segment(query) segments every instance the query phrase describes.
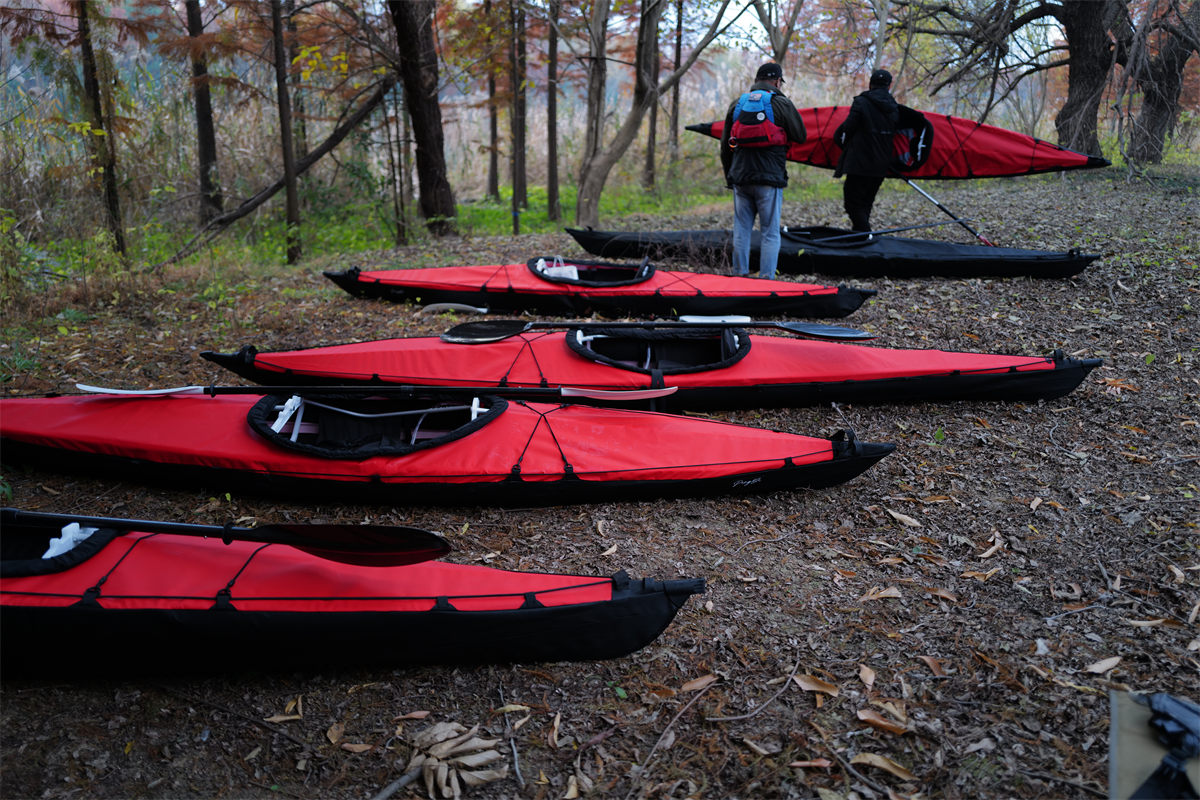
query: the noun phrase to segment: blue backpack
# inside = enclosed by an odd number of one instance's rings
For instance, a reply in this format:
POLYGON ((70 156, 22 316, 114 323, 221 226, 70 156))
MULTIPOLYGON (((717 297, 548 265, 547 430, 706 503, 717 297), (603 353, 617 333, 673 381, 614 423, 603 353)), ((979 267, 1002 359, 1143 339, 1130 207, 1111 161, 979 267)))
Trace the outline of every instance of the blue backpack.
POLYGON ((733 123, 729 139, 730 148, 745 147, 766 147, 786 145, 788 141, 786 132, 779 126, 775 124, 771 98, 773 93, 763 90, 756 90, 742 94, 734 108, 733 123))

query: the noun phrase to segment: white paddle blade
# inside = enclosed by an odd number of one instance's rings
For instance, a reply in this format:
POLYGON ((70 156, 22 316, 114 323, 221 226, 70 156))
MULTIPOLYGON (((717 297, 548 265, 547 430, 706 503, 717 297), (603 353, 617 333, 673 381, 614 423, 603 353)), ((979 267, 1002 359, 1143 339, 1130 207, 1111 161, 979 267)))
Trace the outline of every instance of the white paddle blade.
POLYGON ((80 391, 88 393, 119 395, 152 396, 188 394, 203 394, 207 387, 203 386, 187 386, 159 389, 132 390, 94 386, 76 382, 75 387, 80 391))
POLYGON ((674 386, 655 389, 631 390, 604 390, 586 389, 571 387, 562 387, 560 391, 563 397, 580 397, 594 399, 602 399, 624 401, 636 401, 663 397, 675 393, 679 387, 674 386))

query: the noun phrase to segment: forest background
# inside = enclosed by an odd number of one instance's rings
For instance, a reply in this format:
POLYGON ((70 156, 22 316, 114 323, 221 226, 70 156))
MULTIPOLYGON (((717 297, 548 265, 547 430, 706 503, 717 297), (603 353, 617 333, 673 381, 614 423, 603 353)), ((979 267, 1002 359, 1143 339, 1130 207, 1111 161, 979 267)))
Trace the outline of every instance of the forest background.
MULTIPOLYGON (((234 266, 382 249, 432 235, 545 232, 642 209, 671 210, 723 200, 715 144, 680 128, 719 117, 764 59, 784 64, 787 91, 799 107, 848 103, 873 67, 885 64, 896 76, 894 93, 909 106, 983 120, 1113 159, 1134 178, 1164 161, 1196 162, 1200 99, 1200 0, 1094 0, 924 3, 917 0, 704 0, 623 0, 619 2, 492 0, 460 3, 248 0, 49 0, 0 6, 0 265, 6 306, 51 282, 186 261, 234 266)), ((838 190, 826 171, 796 169, 789 195, 828 196, 838 190)))

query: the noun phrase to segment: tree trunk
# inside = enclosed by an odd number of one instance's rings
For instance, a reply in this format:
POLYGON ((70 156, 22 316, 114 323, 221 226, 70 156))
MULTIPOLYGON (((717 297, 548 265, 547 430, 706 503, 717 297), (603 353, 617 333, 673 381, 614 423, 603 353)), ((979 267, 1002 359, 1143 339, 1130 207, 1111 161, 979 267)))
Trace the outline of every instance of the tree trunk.
POLYGON ((547 210, 548 219, 555 221, 560 220, 562 215, 559 193, 557 111, 558 77, 558 21, 561 10, 561 0, 549 0, 549 33, 547 63, 547 210))
POLYGON ((440 236, 454 233, 456 208, 453 192, 448 180, 444 151, 444 140, 438 94, 438 63, 431 19, 436 9, 435 0, 389 0, 388 5, 397 34, 401 76, 415 140, 420 210, 431 233, 440 236))
MULTIPOLYGON (((488 166, 486 194, 488 198, 499 201, 498 167, 499 140, 498 127, 498 113, 496 105, 496 86, 495 73, 488 63, 488 77, 487 81, 489 129, 488 166)), ((492 15, 492 9, 491 0, 484 0, 484 15, 486 24, 491 25, 492 15)))
MULTIPOLYGON (((649 108, 647 143, 642 178, 642 185, 644 189, 653 190, 656 183, 656 149, 658 104, 657 100, 649 108)), ((658 44, 658 32, 657 28, 653 31, 652 42, 653 49, 650 81, 656 87, 659 80, 661 68, 661 55, 658 44)))
POLYGON ((594 226, 598 224, 599 214, 598 207, 599 197, 611 166, 600 161, 602 142, 606 84, 607 80, 607 24, 612 0, 594 0, 592 11, 587 24, 588 46, 585 142, 578 183, 575 220, 577 225, 594 226))
POLYGON ((1196 0, 1181 16, 1175 31, 1168 31, 1157 55, 1144 64, 1136 80, 1143 93, 1143 103, 1131 132, 1130 159, 1138 163, 1161 163, 1166 136, 1173 127, 1179 112, 1179 101, 1186 64, 1193 52, 1200 48, 1200 0, 1196 0))
POLYGON ((305 94, 300 85, 300 73, 292 67, 298 55, 296 51, 297 25, 295 20, 296 0, 285 0, 287 43, 287 62, 289 73, 289 82, 291 94, 294 137, 294 151, 297 158, 302 158, 308 153, 308 146, 305 101, 305 94))
POLYGON ((773 60, 782 65, 784 61, 795 30, 799 14, 803 6, 804 0, 792 0, 792 5, 783 14, 782 0, 752 0, 752 4, 757 12, 760 23, 768 36, 773 60), (786 20, 780 18, 786 15, 786 20))
POLYGON ((286 198, 286 262, 293 265, 301 258, 302 250, 299 235, 300 220, 290 98, 288 82, 288 68, 283 37, 283 28, 281 0, 271 0, 272 32, 274 62, 286 198))
POLYGON ((78 0, 77 9, 84 91, 94 133, 88 137, 94 140, 93 159, 100 176, 100 188, 108 226, 113 239, 113 249, 123 259, 127 254, 115 170, 115 148, 112 142, 112 132, 107 130, 104 121, 106 117, 102 103, 97 63, 92 42, 88 0, 78 0))
MULTIPOLYGON (((393 124, 393 116, 385 99, 382 104, 385 135, 388 157, 389 183, 394 221, 394 245, 400 247, 407 241, 407 233, 404 215, 404 201, 402 191, 402 160, 398 151, 400 146, 398 124, 393 124)), ((397 119, 400 111, 398 102, 394 102, 393 106, 397 119)))
POLYGON ((661 94, 671 89, 695 62, 703 51, 720 32, 720 27, 730 0, 723 0, 713 15, 709 30, 693 50, 686 61, 678 65, 662 83, 655 85, 650 78, 651 55, 656 45, 649 33, 656 30, 667 0, 642 0, 634 67, 635 83, 629 112, 608 147, 603 147, 603 135, 605 63, 605 41, 609 2, 596 2, 588 25, 589 53, 586 140, 577 193, 576 220, 577 225, 594 227, 599 224, 599 201, 605 183, 612 168, 626 151, 635 138, 645 115, 661 94))
POLYGON ((191 54, 197 142, 198 180, 200 199, 200 221, 201 225, 222 212, 224 201, 219 185, 217 162, 218 157, 206 57, 202 48, 195 41, 204 33, 204 28, 199 0, 185 0, 188 35, 193 40, 191 54))
POLYGON ((1093 0, 1063 0, 1058 16, 1065 33, 1069 48, 1068 96, 1055 121, 1059 145, 1090 155, 1102 155, 1097 132, 1097 115, 1114 63, 1114 51, 1108 33, 1111 5, 1109 1, 1098 3, 1093 0))
MULTIPOLYGON (((512 146, 511 161, 511 174, 514 210, 528 208, 526 153, 527 141, 527 110, 526 93, 527 75, 525 13, 520 0, 510 0, 510 27, 512 36, 510 54, 511 80, 513 91, 510 121, 512 146)), ((514 234, 516 224, 514 219, 514 234)))
MULTIPOLYGON (((670 112, 670 160, 675 163, 679 157, 679 119, 681 87, 678 81, 672 90, 672 100, 670 112)), ((683 11, 684 7, 683 0, 676 0, 676 20, 673 68, 677 68, 682 58, 683 11)))

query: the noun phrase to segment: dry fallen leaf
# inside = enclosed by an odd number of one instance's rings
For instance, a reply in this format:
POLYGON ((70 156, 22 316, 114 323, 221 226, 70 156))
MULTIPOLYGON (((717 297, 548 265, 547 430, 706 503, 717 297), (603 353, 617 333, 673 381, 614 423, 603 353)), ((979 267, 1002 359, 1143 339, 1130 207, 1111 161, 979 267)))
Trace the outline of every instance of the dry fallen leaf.
POLYGON ((280 715, 274 715, 265 719, 264 721, 272 723, 276 723, 288 721, 299 720, 303 718, 299 715, 293 714, 282 714, 280 715))
POLYGON ((880 714, 876 710, 869 709, 859 709, 857 712, 857 718, 872 726, 895 734, 902 734, 907 732, 907 727, 904 725, 889 719, 880 714))
POLYGON ((933 587, 927 587, 923 590, 930 594, 952 602, 957 603, 958 599, 956 595, 946 589, 933 587))
POLYGON ((610 556, 616 553, 618 545, 614 543, 613 545, 604 551, 599 555, 603 556, 610 556))
POLYGON ((681 687, 681 691, 687 692, 698 691, 708 686, 716 681, 717 677, 712 674, 708 674, 695 679, 686 683, 681 687))
POLYGON ((493 713, 501 714, 519 711, 529 711, 530 707, 526 705, 516 704, 508 704, 495 709, 493 713))
POLYGON ((860 679, 867 689, 872 689, 876 678, 876 671, 865 665, 860 665, 859 674, 860 679))
POLYGON ((865 764, 882 769, 904 780, 916 781, 917 777, 906 768, 887 757, 870 753, 859 753, 851 759, 850 764, 865 764))
POLYGON ((427 710, 419 710, 417 711, 413 711, 393 718, 393 721, 411 720, 417 720, 427 718, 431 712, 427 710))
POLYGON ((373 749, 373 745, 361 743, 354 743, 344 742, 340 744, 341 749, 354 753, 361 753, 369 751, 373 749))
POLYGON ((803 690, 807 691, 823 693, 835 697, 839 695, 839 690, 837 686, 813 675, 796 675, 792 678, 803 690))
POLYGON ((943 669, 939 660, 927 655, 916 656, 917 658, 925 663, 933 674, 938 677, 945 677, 947 673, 943 669))
POLYGON ((858 599, 859 603, 870 600, 893 599, 898 599, 902 597, 900 589, 894 586, 883 589, 877 586, 871 588, 868 592, 858 599))
POLYGON ((987 580, 1001 570, 998 566, 985 573, 971 570, 964 571, 961 575, 961 577, 965 577, 974 578, 982 582, 987 580))
POLYGON ((561 719, 561 713, 556 713, 552 721, 547 737, 547 742, 552 748, 556 749, 559 747, 558 736, 561 719))
POLYGON ((343 723, 338 722, 331 725, 326 732, 326 737, 331 743, 336 744, 343 738, 345 727, 343 723))
POLYGON ((828 768, 833 766, 833 762, 827 759, 822 758, 818 759, 794 761, 788 764, 789 767, 798 768, 828 768))
POLYGON ((1096 662, 1085 667, 1085 671, 1097 674, 1103 674, 1115 668, 1123 659, 1119 656, 1114 656, 1096 662))
POLYGON ((923 527, 919 521, 908 515, 889 509, 885 509, 891 517, 903 525, 907 527, 919 528, 923 527))

